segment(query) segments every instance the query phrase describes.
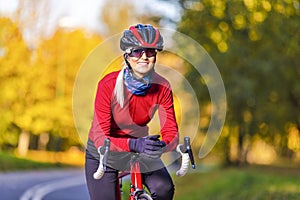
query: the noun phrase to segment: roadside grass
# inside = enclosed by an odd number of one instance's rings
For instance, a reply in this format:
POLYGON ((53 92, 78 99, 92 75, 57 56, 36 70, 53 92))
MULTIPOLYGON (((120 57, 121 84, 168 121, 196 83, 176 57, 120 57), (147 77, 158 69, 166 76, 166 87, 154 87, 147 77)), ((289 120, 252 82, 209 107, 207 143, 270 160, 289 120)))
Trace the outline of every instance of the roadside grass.
MULTIPOLYGON (((248 167, 237 167, 216 169, 206 172, 198 172, 190 173, 183 177, 176 177, 176 175, 172 175, 175 186, 175 195, 174 200, 298 200, 300 196, 300 169, 290 168, 282 168, 267 166, 250 166, 248 167)), ((129 193, 129 180, 123 182, 123 199, 128 199, 129 193)))
POLYGON ((175 191, 175 200, 251 200, 295 200, 300 198, 300 169, 296 169, 255 166, 249 166, 251 167, 237 168, 230 168, 220 169, 204 173, 205 172, 193 173, 189 174, 182 178, 174 177, 175 191))
POLYGON ((59 163, 40 162, 17 157, 12 154, 0 152, 0 172, 14 171, 23 170, 27 170, 46 169, 53 168, 70 167, 70 165, 59 163))

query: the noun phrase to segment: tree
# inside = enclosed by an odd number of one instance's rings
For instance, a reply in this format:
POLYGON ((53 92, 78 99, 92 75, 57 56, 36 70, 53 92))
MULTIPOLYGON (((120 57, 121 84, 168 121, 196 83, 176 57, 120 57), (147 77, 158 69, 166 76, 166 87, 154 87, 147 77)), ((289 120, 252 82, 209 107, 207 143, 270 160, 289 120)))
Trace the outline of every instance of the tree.
POLYGON ((0 102, 1 113, 3 121, 1 123, 1 137, 0 144, 6 144, 10 146, 13 146, 17 144, 17 139, 18 137, 13 134, 7 132, 16 132, 18 128, 17 119, 21 117, 25 111, 24 110, 24 105, 26 104, 27 100, 26 96, 27 92, 26 88, 28 84, 26 80, 26 75, 30 76, 29 70, 31 70, 30 63, 30 52, 27 47, 24 41, 21 33, 17 26, 8 18, 0 18, 0 22, 1 28, 0 32, 1 38, 0 46, 1 52, 0 62, 1 64, 0 83, 2 91, 0 102), (14 121, 14 123, 10 122, 14 121))
POLYGON ((55 33, 52 38, 42 41, 37 50, 36 51, 37 58, 35 63, 35 67, 39 68, 40 86, 36 86, 39 89, 43 88, 44 96, 40 101, 41 105, 36 104, 37 107, 35 111, 39 117, 36 118, 41 120, 36 123, 47 124, 51 126, 46 130, 38 130, 37 133, 50 132, 60 138, 68 138, 78 143, 79 138, 76 132, 73 121, 72 108, 72 93, 75 79, 80 66, 88 54, 101 40, 100 36, 85 33, 84 30, 72 30, 58 29, 55 33), (48 123, 44 121, 42 121, 47 119, 48 123), (49 107, 52 110, 49 112, 49 107))
MULTIPOLYGON (((0 143, 3 148, 8 145, 14 147, 18 145, 20 154, 25 155, 30 144, 30 141, 33 135, 44 138, 45 134, 50 134, 50 138, 60 138, 65 140, 66 146, 81 144, 75 129, 72 116, 72 91, 77 71, 87 55, 101 40, 99 36, 92 34, 88 34, 81 30, 67 30, 59 29, 52 38, 46 40, 42 40, 37 48, 30 50, 25 42, 19 29, 10 19, 4 18, 0 18, 1 30, 1 55, 0 59, 1 67, 1 77, 0 84, 2 89, 2 93, 0 101, 1 115, 3 115, 3 120, 1 123, 1 136, 0 143)), ((48 146, 49 149, 56 150, 62 150, 67 147, 52 147, 48 146)))
POLYGON ((111 35, 119 33, 126 29, 131 25, 136 23, 136 12, 135 12, 133 3, 129 3, 128 1, 120 0, 116 1, 116 0, 111 1, 111 0, 107 1, 106 1, 101 11, 100 19, 103 21, 106 26, 107 32, 107 34, 111 36, 111 35))
MULTIPOLYGON (((296 83, 299 78, 299 41, 299 1, 259 1, 255 0, 239 1, 217 0, 204 0, 202 1, 180 1, 185 10, 181 21, 178 25, 178 30, 190 36, 203 45, 213 58, 220 70, 225 84, 228 101, 228 108, 226 125, 238 131, 223 137, 237 137, 238 156, 236 160, 227 160, 231 162, 246 162, 247 153, 256 135, 275 145, 280 145, 279 150, 287 149, 285 126, 290 123, 299 125, 299 87, 296 83), (274 138, 281 138, 282 143, 277 144, 274 138)), ((199 79, 194 73, 190 72, 190 78, 192 82, 199 84, 199 79)), ((224 147, 230 149, 230 142, 224 147)), ((224 152, 231 153, 226 148, 224 152)), ((231 141, 227 139, 223 141, 231 141)))

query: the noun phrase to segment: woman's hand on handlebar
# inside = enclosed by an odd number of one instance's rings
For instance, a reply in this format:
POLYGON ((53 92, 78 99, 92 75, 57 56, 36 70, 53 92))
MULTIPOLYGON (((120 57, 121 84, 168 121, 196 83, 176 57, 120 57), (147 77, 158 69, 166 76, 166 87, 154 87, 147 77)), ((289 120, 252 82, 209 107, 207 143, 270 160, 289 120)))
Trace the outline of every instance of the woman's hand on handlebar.
POLYGON ((166 149, 166 145, 164 141, 159 141, 161 140, 156 139, 152 145, 150 150, 147 150, 145 153, 146 156, 152 158, 152 159, 156 159, 160 158, 163 153, 164 153, 166 149))
POLYGON ((129 147, 131 152, 135 152, 140 153, 146 156, 151 158, 156 159, 160 158, 161 154, 165 151, 165 148, 164 147, 166 146, 165 142, 159 140, 159 135, 154 135, 152 136, 147 136, 142 138, 132 139, 129 140, 129 147))

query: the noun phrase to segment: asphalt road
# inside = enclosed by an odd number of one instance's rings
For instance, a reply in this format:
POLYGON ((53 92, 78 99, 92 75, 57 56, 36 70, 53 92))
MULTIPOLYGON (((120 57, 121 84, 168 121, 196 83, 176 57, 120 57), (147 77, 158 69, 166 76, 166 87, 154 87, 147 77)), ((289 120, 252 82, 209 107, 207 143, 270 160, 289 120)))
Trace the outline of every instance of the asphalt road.
POLYGON ((84 172, 82 169, 70 170, 57 170, 35 171, 0 173, 0 199, 3 200, 89 200, 85 179, 84 172))

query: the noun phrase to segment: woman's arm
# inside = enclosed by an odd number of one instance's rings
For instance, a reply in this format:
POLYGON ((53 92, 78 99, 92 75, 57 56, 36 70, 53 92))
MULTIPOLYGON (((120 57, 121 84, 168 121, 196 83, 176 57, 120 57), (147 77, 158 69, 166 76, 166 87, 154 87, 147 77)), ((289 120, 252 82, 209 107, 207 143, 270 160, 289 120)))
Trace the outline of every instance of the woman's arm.
POLYGON ((105 139, 108 138, 111 140, 111 151, 130 151, 128 144, 128 138, 117 138, 111 136, 111 125, 112 115, 111 102, 113 98, 114 81, 105 81, 103 80, 99 82, 96 95, 94 109, 94 116, 92 128, 92 140, 97 148, 103 145, 105 139))
POLYGON ((159 114, 162 139, 167 145, 167 151, 171 151, 175 149, 178 143, 179 138, 178 131, 178 126, 176 120, 174 108, 173 97, 171 87, 168 83, 165 87, 161 85, 162 89, 162 92, 160 96, 160 101, 158 110, 159 114))

